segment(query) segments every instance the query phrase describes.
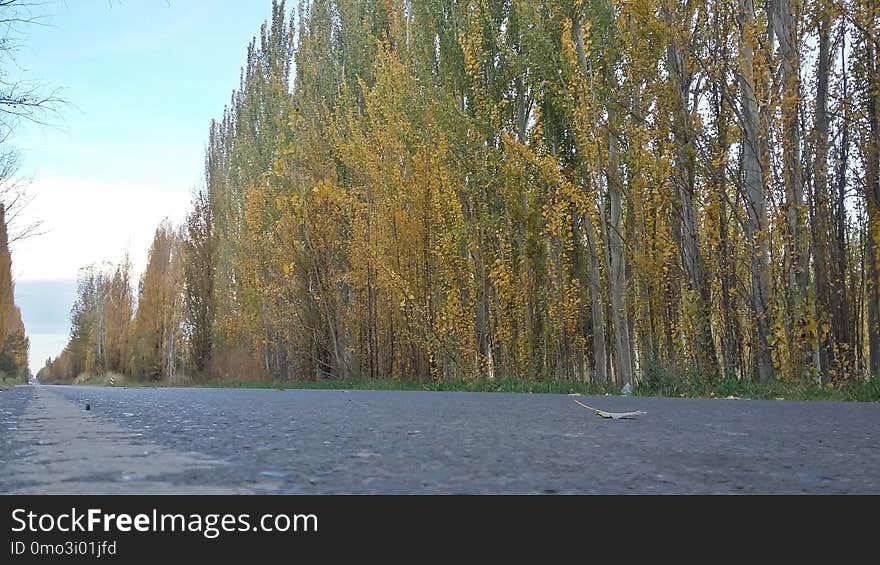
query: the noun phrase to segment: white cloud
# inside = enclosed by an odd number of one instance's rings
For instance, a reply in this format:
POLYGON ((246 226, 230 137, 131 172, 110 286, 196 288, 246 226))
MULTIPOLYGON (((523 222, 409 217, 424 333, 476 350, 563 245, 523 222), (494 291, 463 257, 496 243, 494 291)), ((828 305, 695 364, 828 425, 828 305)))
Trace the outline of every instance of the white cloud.
POLYGON ((44 178, 39 178, 32 183, 28 191, 34 198, 22 215, 22 222, 41 220, 43 235, 17 242, 13 247, 13 276, 18 280, 70 279, 76 277, 80 267, 106 261, 116 263, 127 251, 133 264, 133 274, 136 278, 144 269, 150 244, 157 225, 166 217, 177 225, 183 221, 189 208, 191 197, 188 192, 163 190, 131 186, 110 186, 84 182, 44 178))

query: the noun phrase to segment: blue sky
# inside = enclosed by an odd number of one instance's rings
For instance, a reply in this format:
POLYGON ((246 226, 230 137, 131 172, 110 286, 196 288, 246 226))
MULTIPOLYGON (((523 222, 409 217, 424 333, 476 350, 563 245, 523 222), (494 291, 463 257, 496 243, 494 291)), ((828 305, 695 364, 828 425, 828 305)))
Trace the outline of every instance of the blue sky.
MULTIPOLYGON (((21 46, 7 72, 9 78, 40 82, 46 90, 57 89, 66 103, 48 127, 22 122, 8 142, 19 148, 22 158, 21 176, 31 179, 30 192, 34 199, 22 221, 43 221, 44 234, 13 246, 13 275, 31 307, 22 309, 26 324, 49 336, 47 317, 57 310, 56 333, 66 334, 69 305, 62 309, 56 297, 47 297, 45 303, 52 304, 51 313, 34 305, 49 287, 34 285, 33 281, 75 279, 80 266, 119 259, 128 252, 139 277, 155 227, 165 216, 178 222, 185 218, 192 190, 202 182, 203 155, 210 119, 219 117, 239 79, 247 45, 271 10, 271 0, 51 0, 33 10, 42 23, 21 28, 21 46)), ((55 346, 32 344, 32 359, 43 361, 55 346)))

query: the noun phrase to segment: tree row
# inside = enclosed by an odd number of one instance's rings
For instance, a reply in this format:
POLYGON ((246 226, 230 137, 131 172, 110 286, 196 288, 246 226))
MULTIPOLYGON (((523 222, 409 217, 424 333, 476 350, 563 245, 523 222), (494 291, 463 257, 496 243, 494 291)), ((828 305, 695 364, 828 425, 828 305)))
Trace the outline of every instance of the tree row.
POLYGON ((130 330, 117 334, 106 310, 93 357, 105 363, 122 334, 127 336, 126 370, 144 378, 246 378, 569 379, 634 383, 653 374, 827 382, 880 374, 880 6, 872 0, 395 0, 310 0, 289 15, 283 2, 274 2, 271 16, 249 47, 239 87, 209 131, 204 186, 196 196, 186 226, 159 228, 130 330))

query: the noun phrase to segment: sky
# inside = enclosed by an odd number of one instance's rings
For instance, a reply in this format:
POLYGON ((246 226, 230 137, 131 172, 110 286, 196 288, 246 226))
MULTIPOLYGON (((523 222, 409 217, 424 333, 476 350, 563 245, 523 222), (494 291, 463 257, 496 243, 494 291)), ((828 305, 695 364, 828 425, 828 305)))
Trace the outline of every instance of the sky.
POLYGON ((28 180, 32 201, 20 218, 21 224, 42 221, 42 234, 13 244, 13 275, 31 345, 31 368, 35 373, 47 357, 59 354, 68 332, 68 314, 73 299, 72 284, 82 266, 117 261, 128 253, 133 264, 135 280, 142 272, 155 228, 164 217, 178 224, 185 218, 193 190, 201 185, 204 152, 210 120, 219 117, 239 79, 247 45, 271 11, 271 0, 48 0, 32 9, 40 24, 20 28, 20 45, 13 63, 5 62, 7 78, 39 83, 45 93, 56 90, 64 102, 45 125, 22 122, 5 143, 16 147, 21 155, 20 178, 28 180))

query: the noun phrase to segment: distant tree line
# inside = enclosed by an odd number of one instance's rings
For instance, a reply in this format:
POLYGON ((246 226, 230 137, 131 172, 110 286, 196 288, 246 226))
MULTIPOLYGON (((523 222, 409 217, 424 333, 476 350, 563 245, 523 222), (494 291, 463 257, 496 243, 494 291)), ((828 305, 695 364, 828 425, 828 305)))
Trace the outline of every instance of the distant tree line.
POLYGON ((71 335, 65 350, 54 360, 50 359, 37 375, 39 381, 45 383, 69 382, 81 375, 121 374, 147 381, 173 378, 184 362, 183 355, 176 348, 183 347, 181 278, 182 272, 181 237, 169 224, 163 223, 156 232, 145 272, 140 281, 136 301, 130 280, 131 265, 127 258, 112 268, 90 266, 82 271, 78 281, 76 299, 71 311, 71 335))
POLYGON ((204 185, 181 232, 160 227, 125 340, 107 333, 111 326, 91 323, 90 354, 80 352, 77 322, 67 353, 74 374, 89 360, 145 378, 166 380, 181 370, 196 378, 408 378, 438 380, 512 378, 634 382, 654 372, 746 379, 832 382, 880 374, 880 7, 875 0, 635 0, 310 0, 289 19, 283 2, 273 2, 272 16, 248 48, 240 86, 209 132, 204 185), (128 347, 121 365, 109 366, 110 342, 128 347))

